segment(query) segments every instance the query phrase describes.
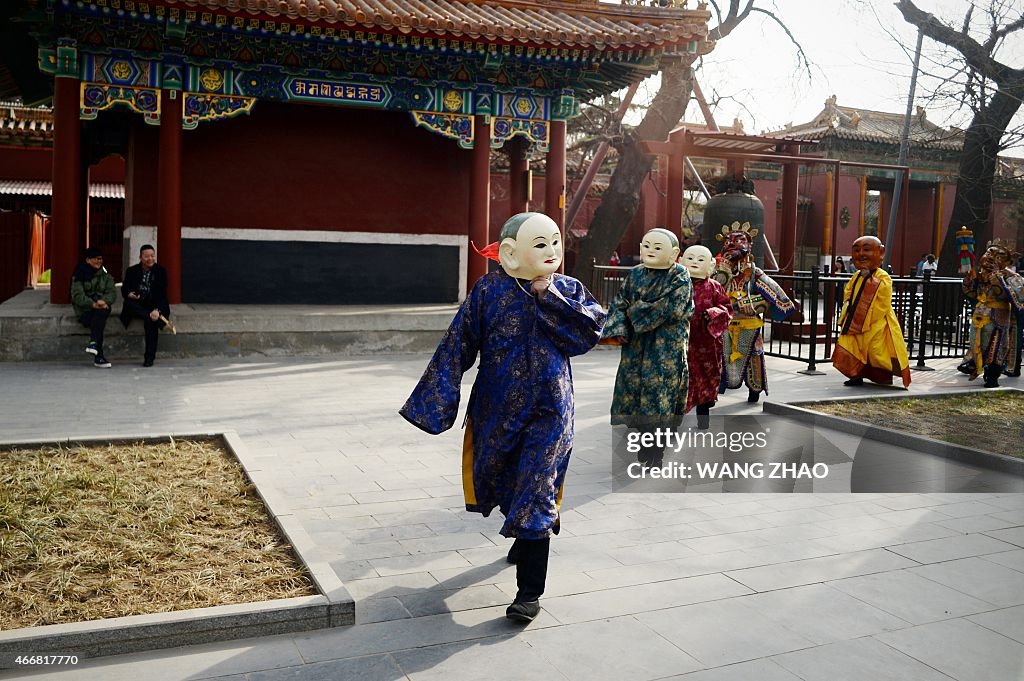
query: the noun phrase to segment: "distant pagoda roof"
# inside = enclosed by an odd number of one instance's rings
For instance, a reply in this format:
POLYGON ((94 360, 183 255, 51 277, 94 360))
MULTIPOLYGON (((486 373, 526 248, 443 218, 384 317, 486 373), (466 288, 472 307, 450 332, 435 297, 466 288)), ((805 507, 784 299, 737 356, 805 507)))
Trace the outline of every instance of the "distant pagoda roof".
MULTIPOLYGON (((828 138, 899 145, 901 139, 905 118, 904 114, 883 112, 838 105, 835 94, 827 99, 823 110, 811 121, 796 125, 787 125, 784 129, 764 133, 768 135, 782 135, 810 139, 824 140, 828 138)), ((918 106, 916 114, 912 116, 909 137, 910 143, 918 146, 955 151, 963 148, 964 132, 956 128, 944 128, 928 120, 924 108, 918 106)))
POLYGON ((8 144, 12 143, 24 145, 48 145, 52 143, 53 133, 53 116, 51 107, 28 107, 17 101, 0 101, 0 143, 8 144))

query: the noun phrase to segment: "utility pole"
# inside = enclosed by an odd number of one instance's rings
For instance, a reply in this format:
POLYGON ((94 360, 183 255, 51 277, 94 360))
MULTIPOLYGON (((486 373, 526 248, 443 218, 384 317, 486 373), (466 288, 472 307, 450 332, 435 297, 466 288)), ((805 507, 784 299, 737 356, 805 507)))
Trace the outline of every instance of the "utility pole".
MULTIPOLYGON (((900 145, 898 165, 905 166, 907 161, 910 128, 912 118, 919 64, 923 40, 923 33, 919 27, 918 32, 906 112, 900 145)), ((895 170, 895 182, 892 202, 886 234, 885 251, 883 261, 883 267, 887 267, 890 263, 896 225, 897 210, 900 202, 903 183, 903 169, 895 170)))

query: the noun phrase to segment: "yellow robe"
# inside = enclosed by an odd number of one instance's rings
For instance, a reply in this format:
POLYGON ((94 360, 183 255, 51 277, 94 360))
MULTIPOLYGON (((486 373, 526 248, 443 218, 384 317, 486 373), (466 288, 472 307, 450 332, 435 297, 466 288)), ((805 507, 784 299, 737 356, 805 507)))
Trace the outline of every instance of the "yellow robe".
POLYGON ((871 273, 860 271, 847 282, 844 292, 844 302, 838 321, 840 333, 832 359, 835 367, 850 378, 866 378, 877 383, 892 384, 892 376, 901 376, 905 388, 911 383, 908 354, 901 327, 891 305, 892 291, 891 277, 884 270, 878 269, 871 273))

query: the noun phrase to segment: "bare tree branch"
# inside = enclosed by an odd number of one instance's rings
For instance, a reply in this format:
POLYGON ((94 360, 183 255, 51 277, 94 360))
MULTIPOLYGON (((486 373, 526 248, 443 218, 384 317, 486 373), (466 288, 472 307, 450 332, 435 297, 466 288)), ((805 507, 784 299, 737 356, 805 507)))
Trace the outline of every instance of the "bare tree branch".
POLYGON ((917 27, 928 37, 960 52, 969 65, 981 74, 1000 84, 1006 82, 1024 78, 1024 69, 1013 69, 997 61, 985 47, 963 32, 954 30, 932 15, 921 10, 910 0, 898 0, 896 5, 906 21, 917 27))
POLYGON ((785 33, 797 50, 798 60, 798 64, 802 64, 803 69, 807 72, 809 81, 811 76, 810 67, 810 62, 802 46, 792 33, 786 24, 779 19, 773 12, 759 7, 752 7, 751 11, 760 13, 766 15, 780 27, 785 33))

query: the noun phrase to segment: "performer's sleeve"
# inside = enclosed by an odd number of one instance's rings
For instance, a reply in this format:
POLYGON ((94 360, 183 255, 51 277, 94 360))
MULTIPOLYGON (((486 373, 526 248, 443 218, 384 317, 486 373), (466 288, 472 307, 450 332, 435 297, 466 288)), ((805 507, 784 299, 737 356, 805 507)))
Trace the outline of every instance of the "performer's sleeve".
POLYGON ((837 327, 842 331, 847 315, 851 314, 850 306, 853 287, 860 277, 859 271, 851 277, 846 283, 844 287, 843 300, 837 320, 837 327))
POLYGON ((1015 312, 1019 313, 1024 311, 1024 277, 1017 273, 1008 270, 1004 270, 1000 279, 1003 288, 1008 300, 1015 312))
POLYGON ((886 310, 891 308, 891 304, 893 287, 891 278, 883 276, 880 280, 880 285, 874 297, 872 304, 880 305, 882 310, 886 310))
POLYGON ((639 333, 645 333, 658 328, 673 318, 684 319, 691 317, 693 312, 692 286, 688 279, 679 283, 670 295, 666 295, 654 302, 646 302, 642 300, 638 300, 629 306, 628 315, 634 330, 639 333))
POLYGON ((601 336, 601 339, 624 338, 627 343, 631 341, 633 334, 629 319, 625 313, 633 296, 633 277, 631 271, 615 296, 609 308, 601 336))
POLYGON ((711 336, 716 338, 722 335, 728 327, 732 317, 732 307, 730 299, 721 286, 716 286, 713 290, 712 304, 705 311, 708 332, 711 336))
POLYGON ((462 376, 474 365, 479 350, 482 333, 481 302, 482 294, 480 286, 476 286, 460 308, 435 352, 422 377, 399 413, 412 424, 431 434, 438 434, 451 428, 457 418, 462 376))
POLYGON ((754 286, 769 305, 772 319, 776 321, 781 321, 799 312, 798 307, 788 296, 781 286, 768 276, 761 274, 755 278, 754 286))
POLYGON ((606 317, 605 311, 582 283, 570 277, 559 277, 537 301, 538 317, 538 328, 563 352, 569 356, 584 354, 599 343, 606 317))

